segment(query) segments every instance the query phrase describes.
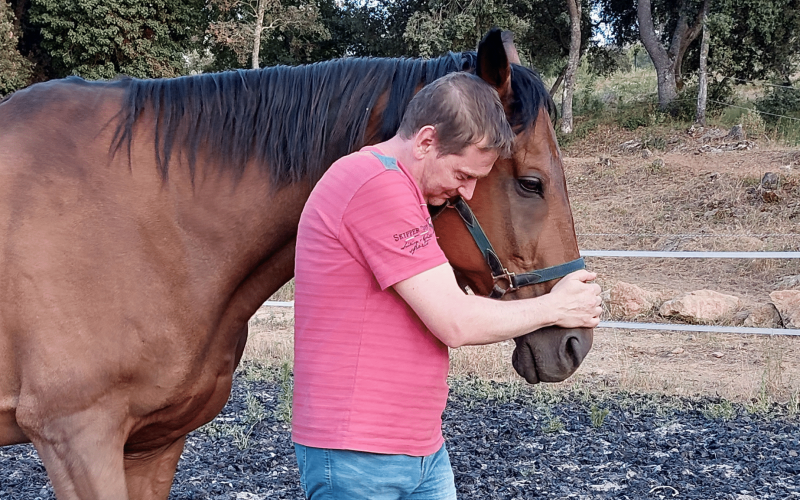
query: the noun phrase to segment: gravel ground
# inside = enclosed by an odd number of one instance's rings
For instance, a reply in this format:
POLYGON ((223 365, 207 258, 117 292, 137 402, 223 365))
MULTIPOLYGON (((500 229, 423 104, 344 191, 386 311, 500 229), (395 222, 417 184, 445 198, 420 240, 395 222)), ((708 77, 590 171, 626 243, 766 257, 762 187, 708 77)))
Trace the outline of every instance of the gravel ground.
MULTIPOLYGON (((800 418, 764 405, 739 406, 723 401, 682 399, 603 392, 599 397, 585 391, 557 392, 540 388, 530 390, 478 381, 456 383, 445 416, 444 428, 461 500, 549 498, 608 499, 676 498, 681 499, 800 499, 800 418)), ((170 499, 256 500, 260 499, 302 499, 288 426, 277 418, 286 407, 287 378, 274 375, 271 381, 253 381, 238 376, 230 402, 216 420, 190 436, 177 472, 170 499)), ((48 500, 54 498, 41 463, 31 445, 0 448, 0 499, 48 500)))

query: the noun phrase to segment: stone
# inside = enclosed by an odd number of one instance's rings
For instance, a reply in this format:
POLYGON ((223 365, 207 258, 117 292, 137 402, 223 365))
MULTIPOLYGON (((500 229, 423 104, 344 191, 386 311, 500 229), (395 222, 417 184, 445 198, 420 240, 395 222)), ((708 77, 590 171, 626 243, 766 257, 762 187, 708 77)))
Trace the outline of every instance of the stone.
POLYGON ((659 314, 665 316, 678 317, 685 320, 699 322, 717 322, 731 319, 740 305, 740 298, 710 290, 704 290, 690 292, 682 297, 665 302, 659 309, 659 314))
POLYGON ((643 159, 648 159, 652 156, 652 152, 649 149, 645 148, 641 150, 641 155, 643 159))
POLYGON ((608 307, 613 317, 621 316, 626 319, 630 319, 648 313, 654 306, 658 296, 654 293, 643 289, 636 285, 620 281, 615 284, 609 291, 608 303, 608 307))
POLYGON ((788 275, 784 276, 777 280, 776 287, 780 289, 791 289, 796 288, 800 289, 800 275, 788 275))
POLYGON ((781 317, 778 311, 774 305, 769 303, 761 306, 750 312, 750 313, 744 320, 742 324, 746 327, 765 328, 779 328, 781 325, 781 317))
POLYGON ((775 307, 780 315, 784 328, 800 328, 800 290, 783 290, 770 292, 770 298, 775 307))
POLYGON ((764 189, 773 190, 778 189, 780 180, 778 175, 772 172, 766 172, 763 176, 761 182, 761 187, 764 189))
POLYGON ((741 141, 745 139, 745 134, 743 128, 741 124, 736 124, 738 125, 733 126, 725 137, 727 139, 731 139, 737 141, 741 141))

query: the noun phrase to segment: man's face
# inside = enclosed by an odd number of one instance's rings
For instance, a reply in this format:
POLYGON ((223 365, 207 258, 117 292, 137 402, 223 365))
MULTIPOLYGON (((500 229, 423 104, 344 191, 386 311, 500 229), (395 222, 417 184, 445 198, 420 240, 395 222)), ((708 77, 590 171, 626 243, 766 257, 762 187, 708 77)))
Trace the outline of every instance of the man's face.
POLYGON ((498 157, 498 152, 493 149, 484 149, 479 145, 471 144, 459 153, 439 156, 435 153, 429 157, 420 187, 427 203, 436 206, 442 205, 449 199, 460 194, 465 200, 471 199, 478 179, 487 176, 498 157))

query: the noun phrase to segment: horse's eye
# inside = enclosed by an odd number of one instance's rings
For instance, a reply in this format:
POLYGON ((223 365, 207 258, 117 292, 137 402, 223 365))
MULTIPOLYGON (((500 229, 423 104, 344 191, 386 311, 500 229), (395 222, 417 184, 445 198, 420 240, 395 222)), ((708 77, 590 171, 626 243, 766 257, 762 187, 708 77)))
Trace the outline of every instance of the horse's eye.
POLYGON ((517 179, 518 184, 524 193, 537 194, 535 195, 543 196, 543 185, 541 179, 534 177, 526 177, 517 179))

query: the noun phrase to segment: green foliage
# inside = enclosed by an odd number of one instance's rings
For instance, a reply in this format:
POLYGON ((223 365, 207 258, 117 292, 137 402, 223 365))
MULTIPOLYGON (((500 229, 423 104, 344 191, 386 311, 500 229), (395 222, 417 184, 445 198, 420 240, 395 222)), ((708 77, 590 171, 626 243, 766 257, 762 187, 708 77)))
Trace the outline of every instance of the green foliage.
POLYGON ((459 0, 432 0, 429 4, 429 8, 415 12, 409 17, 403 37, 408 44, 411 53, 424 57, 434 57, 451 50, 455 51, 474 50, 481 37, 494 26, 518 32, 524 31, 526 27, 521 19, 510 12, 506 3, 502 1, 490 0, 478 2, 459 0))
POLYGON ((41 30, 41 48, 50 54, 55 76, 77 75, 91 79, 109 79, 121 74, 142 78, 178 76, 184 72, 182 54, 192 43, 192 36, 197 35, 204 4, 202 0, 31 0, 30 21, 41 30))
MULTIPOLYGON (((709 67, 722 74, 748 80, 758 79, 773 76, 778 77, 785 81, 797 70, 800 63, 796 55, 800 52, 800 0, 774 0, 767 2, 760 0, 715 0, 712 4, 712 13, 709 17, 709 26, 711 30, 711 44, 708 63, 709 67)), ((689 53, 688 60, 697 59, 689 53)))
POLYGON ((605 418, 609 415, 610 411, 604 408, 599 408, 593 404, 590 409, 590 419, 594 428, 599 428, 603 425, 605 418))
POLYGON ((466 401, 468 406, 481 405, 488 401, 492 401, 500 403, 504 403, 512 401, 520 396, 521 392, 521 387, 519 383, 502 383, 483 379, 475 377, 469 377, 465 378, 455 378, 450 381, 451 389, 453 393, 466 401))
MULTIPOLYGON (((338 54, 321 53, 321 44, 331 38, 331 34, 321 18, 323 12, 335 18, 340 11, 331 0, 310 1, 298 0, 262 0, 264 9, 260 42, 259 66, 282 64, 300 64, 312 62, 338 54)), ((236 68, 251 68, 258 1, 242 0, 211 0, 208 5, 211 19, 207 31, 212 41, 212 50, 216 56, 213 66, 209 69, 218 70, 236 68)))
POLYGON ((290 423, 292 418, 292 405, 293 381, 292 364, 289 362, 284 362, 279 369, 277 380, 280 386, 280 393, 277 406, 274 411, 274 415, 277 420, 286 423, 290 423))
POLYGON ((731 402, 727 400, 721 400, 723 401, 712 403, 708 403, 701 411, 706 418, 713 420, 718 420, 729 421, 736 417, 736 410, 731 402))
POLYGON ((29 84, 32 73, 31 63, 22 56, 18 50, 18 34, 14 22, 14 14, 6 0, 0 0, 0 97, 10 93, 29 84))
POLYGON ((542 427, 542 431, 547 434, 558 433, 564 430, 565 425, 559 416, 548 413, 544 424, 542 427))
POLYGON ((586 56, 589 72, 594 75, 606 77, 618 72, 629 72, 631 69, 631 60, 626 51, 619 47, 610 45, 601 46, 599 45, 594 45, 588 48, 586 56))
POLYGON ((781 115, 793 117, 800 117, 800 87, 768 86, 765 95, 756 101, 756 108, 763 113, 764 120, 769 123, 773 124, 778 121, 778 116, 773 115, 781 115))

